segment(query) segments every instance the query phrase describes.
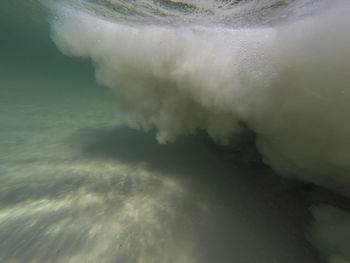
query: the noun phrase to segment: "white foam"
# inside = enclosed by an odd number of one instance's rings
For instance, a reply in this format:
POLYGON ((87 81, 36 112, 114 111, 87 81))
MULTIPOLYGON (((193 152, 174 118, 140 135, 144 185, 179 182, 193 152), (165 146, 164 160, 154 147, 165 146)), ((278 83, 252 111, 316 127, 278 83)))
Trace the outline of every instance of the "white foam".
POLYGON ((52 23, 52 35, 55 42, 62 51, 69 55, 91 58, 96 66, 96 77, 99 82, 113 89, 125 107, 128 122, 131 126, 147 129, 155 126, 159 131, 157 137, 161 143, 171 140, 178 134, 194 132, 198 129, 204 129, 215 139, 225 142, 231 134, 240 130, 239 122, 243 121, 257 133, 257 144, 267 163, 281 174, 329 186, 347 194, 348 188, 343 184, 349 184, 350 156, 350 125, 348 115, 350 105, 349 84, 350 54, 349 50, 350 36, 347 25, 350 19, 346 15, 349 5, 345 4, 326 13, 299 22, 274 28, 240 29, 192 27, 175 27, 123 25, 109 22, 87 13, 67 8, 59 8, 59 18, 52 23))
POLYGON ((53 24, 53 40, 65 54, 90 58, 96 63, 96 77, 99 82, 112 88, 128 109, 126 113, 130 124, 146 128, 154 126, 159 129, 158 138, 159 142, 165 142, 182 133, 191 133, 198 129, 206 129, 214 138, 224 140, 239 129, 237 122, 248 114, 247 94, 247 90, 267 84, 268 72, 272 70, 266 62, 270 54, 261 53, 261 51, 272 52, 270 46, 276 32, 270 29, 260 30, 249 29, 245 30, 236 30, 221 28, 173 28, 157 26, 130 26, 111 23, 82 12, 66 9, 63 16, 53 24))

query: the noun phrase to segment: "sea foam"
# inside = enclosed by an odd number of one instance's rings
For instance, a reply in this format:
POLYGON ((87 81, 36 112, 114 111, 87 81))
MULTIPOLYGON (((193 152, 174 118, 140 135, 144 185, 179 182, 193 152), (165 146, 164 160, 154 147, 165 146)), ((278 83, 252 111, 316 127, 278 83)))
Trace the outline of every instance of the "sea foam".
POLYGON ((198 129, 206 130, 215 140, 225 143, 233 134, 242 130, 242 122, 256 133, 257 143, 266 163, 283 175, 317 183, 347 194, 350 181, 350 124, 348 120, 349 105, 350 33, 347 26, 350 20, 346 14, 350 4, 344 4, 328 11, 300 21, 275 27, 234 29, 221 27, 138 25, 120 24, 105 20, 86 12, 56 5, 57 16, 52 23, 52 38, 62 52, 68 55, 89 58, 95 63, 97 81, 113 89, 124 108, 128 125, 145 129, 156 127, 158 131, 157 140, 162 143, 173 140, 179 134, 195 133, 198 129))

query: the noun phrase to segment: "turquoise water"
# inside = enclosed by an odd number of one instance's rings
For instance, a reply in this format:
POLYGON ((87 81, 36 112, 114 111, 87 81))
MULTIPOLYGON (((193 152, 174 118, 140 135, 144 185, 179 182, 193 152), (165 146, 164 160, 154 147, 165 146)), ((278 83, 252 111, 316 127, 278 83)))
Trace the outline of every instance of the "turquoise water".
POLYGON ((348 4, 340 0, 332 5, 328 1, 109 1, 2 1, 0 10, 0 262, 177 262, 181 263, 210 262, 262 263, 267 262, 323 262, 340 263, 349 261, 349 186, 348 113, 349 65, 347 17, 348 4))

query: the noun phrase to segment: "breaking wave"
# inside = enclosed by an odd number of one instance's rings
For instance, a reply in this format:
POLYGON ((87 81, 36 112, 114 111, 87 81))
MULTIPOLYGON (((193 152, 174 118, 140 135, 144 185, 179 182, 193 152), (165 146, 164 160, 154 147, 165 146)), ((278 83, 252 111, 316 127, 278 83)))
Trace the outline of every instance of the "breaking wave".
MULTIPOLYGON (((349 194, 350 146, 350 128, 348 117, 350 96, 348 92, 350 80, 350 54, 348 50, 350 42, 350 33, 347 26, 350 20, 346 14, 350 7, 347 3, 339 4, 292 22, 283 21, 276 25, 239 27, 217 24, 213 22, 209 25, 162 24, 157 21, 151 24, 128 23, 108 20, 90 12, 65 4, 53 4, 54 18, 51 22, 52 38, 61 51, 68 55, 89 58, 94 62, 97 81, 113 90, 124 109, 126 121, 130 126, 145 129, 158 128, 157 138, 160 143, 171 141, 179 134, 192 134, 199 130, 204 130, 217 141, 226 144, 232 135, 240 132, 244 124, 256 134, 257 145, 266 162, 282 175, 316 183, 333 189, 343 194, 349 194)), ((181 2, 168 2, 176 6, 181 2)))

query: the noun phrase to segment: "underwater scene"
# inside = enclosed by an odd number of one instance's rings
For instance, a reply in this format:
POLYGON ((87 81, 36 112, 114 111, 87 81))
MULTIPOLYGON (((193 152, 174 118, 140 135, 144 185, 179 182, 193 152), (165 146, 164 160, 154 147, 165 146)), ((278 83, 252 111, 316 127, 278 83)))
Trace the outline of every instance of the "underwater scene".
POLYGON ((1 0, 0 5, 0 262, 7 263, 295 263, 350 263, 350 2, 344 0, 54 0, 1 0))

